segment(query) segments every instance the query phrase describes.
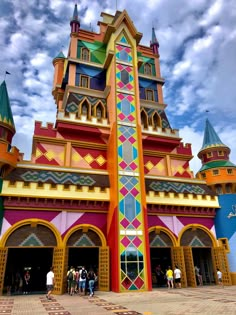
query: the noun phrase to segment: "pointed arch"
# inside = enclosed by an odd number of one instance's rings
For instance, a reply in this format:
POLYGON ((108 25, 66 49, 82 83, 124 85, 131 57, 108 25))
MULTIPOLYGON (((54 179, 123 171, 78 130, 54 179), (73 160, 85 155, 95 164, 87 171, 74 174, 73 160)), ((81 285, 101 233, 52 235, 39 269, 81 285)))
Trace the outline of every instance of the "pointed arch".
POLYGON ((99 121, 101 121, 101 120, 106 118, 106 109, 104 105, 100 100, 94 107, 93 110, 93 116, 98 118, 96 119, 99 121))
POLYGON ((178 246, 181 246, 181 240, 183 236, 186 231, 192 229, 190 230, 194 230, 193 231, 198 229, 204 231, 209 237, 212 243, 213 247, 217 247, 217 241, 215 237, 211 231, 206 227, 200 224, 190 224, 188 225, 187 225, 180 231, 178 239, 178 246))
POLYGON ((155 131, 156 129, 157 131, 157 128, 162 126, 162 121, 160 116, 157 111, 154 111, 150 119, 150 123, 155 131))
POLYGON ((101 241, 102 247, 108 246, 107 245, 106 239, 103 233, 100 229, 93 225, 85 224, 80 224, 73 227, 73 228, 69 230, 67 234, 65 236, 63 240, 64 246, 66 246, 69 239, 73 233, 79 230, 83 230, 86 231, 91 230, 96 233, 99 237, 101 241))
POLYGON ((141 124, 145 130, 146 129, 148 128, 148 116, 144 108, 142 108, 141 111, 141 124))
POLYGON ((25 226, 26 225, 30 225, 36 227, 37 225, 41 225, 45 226, 50 230, 51 230, 55 237, 56 238, 57 246, 58 247, 62 245, 62 241, 60 233, 57 229, 52 223, 45 220, 32 218, 33 219, 28 219, 20 221, 10 227, 7 231, 2 237, 0 241, 0 247, 5 247, 7 241, 11 234, 21 227, 25 226))
POLYGON ((91 105, 87 98, 84 98, 82 102, 81 102, 79 106, 79 111, 78 111, 81 117, 81 115, 88 117, 87 118, 87 119, 91 119, 91 105))

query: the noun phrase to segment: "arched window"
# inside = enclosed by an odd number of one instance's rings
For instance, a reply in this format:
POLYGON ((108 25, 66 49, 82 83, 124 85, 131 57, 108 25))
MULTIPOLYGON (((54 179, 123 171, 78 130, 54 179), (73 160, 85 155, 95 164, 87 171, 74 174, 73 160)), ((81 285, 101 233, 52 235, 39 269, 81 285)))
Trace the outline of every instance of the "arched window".
POLYGON ((90 111, 90 106, 88 102, 87 101, 86 99, 81 106, 80 109, 81 115, 88 117, 87 118, 88 120, 91 116, 90 111))
POLYGON ((85 61, 89 61, 89 50, 86 48, 82 48, 81 59, 85 61))
POLYGON ((232 191, 232 184, 226 184, 225 187, 226 193, 231 193, 232 191))
POLYGON ((148 75, 152 75, 152 68, 151 64, 147 63, 144 65, 144 74, 148 75))
POLYGON ((143 108, 141 111, 141 124, 145 130, 146 129, 148 128, 148 117, 146 112, 143 108))
POLYGON ((156 131, 157 129, 157 127, 161 127, 161 118, 157 112, 155 111, 152 116, 151 120, 151 124, 156 131))

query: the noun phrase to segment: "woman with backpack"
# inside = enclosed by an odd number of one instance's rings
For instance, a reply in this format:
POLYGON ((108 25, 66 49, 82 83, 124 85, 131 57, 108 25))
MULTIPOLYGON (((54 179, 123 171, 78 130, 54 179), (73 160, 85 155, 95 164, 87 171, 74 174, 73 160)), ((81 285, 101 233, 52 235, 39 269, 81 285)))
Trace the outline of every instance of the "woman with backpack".
POLYGON ((68 294, 70 294, 72 296, 74 294, 76 282, 75 281, 75 269, 72 265, 70 269, 67 273, 68 289, 68 294))
POLYGON ((93 269, 91 267, 88 273, 88 277, 87 275, 89 283, 90 296, 91 298, 94 294, 94 286, 96 275, 93 269))

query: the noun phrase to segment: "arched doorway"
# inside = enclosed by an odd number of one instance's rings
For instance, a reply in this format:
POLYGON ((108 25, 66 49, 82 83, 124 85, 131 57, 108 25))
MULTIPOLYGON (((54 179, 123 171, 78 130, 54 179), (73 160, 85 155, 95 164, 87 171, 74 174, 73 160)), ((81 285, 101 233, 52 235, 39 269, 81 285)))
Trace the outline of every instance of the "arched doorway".
POLYGON ((212 251, 213 247, 214 247, 212 239, 209 234, 204 230, 198 227, 194 226, 184 231, 182 235, 180 240, 180 244, 184 250, 184 255, 186 268, 187 284, 189 286, 195 286, 199 284, 195 274, 195 265, 199 268, 202 275, 203 283, 207 285, 214 284, 216 283, 216 273, 214 259, 212 251))
MULTIPOLYGON (((104 291, 109 291, 110 287, 109 260, 109 249, 106 245, 106 240, 102 232, 95 227, 87 225, 83 225, 76 227, 66 236, 66 257, 65 261, 66 265, 65 273, 72 266, 79 268, 84 265, 87 270, 92 267, 98 275, 98 279, 97 288, 104 291)), ((64 287, 64 293, 66 290, 66 286, 67 284, 65 280, 64 287)))
POLYGON ((11 294, 22 294, 25 288, 21 286, 24 273, 28 270, 30 273, 30 292, 32 293, 45 292, 45 284, 46 274, 49 270, 50 266, 52 266, 54 249, 57 245, 57 240, 55 235, 51 229, 43 224, 34 222, 22 223, 15 227, 6 238, 5 243, 5 249, 1 250, 6 252, 5 266, 3 292, 4 294, 6 291, 7 282, 11 279, 11 294))
POLYGON ((152 287, 161 287, 166 286, 165 274, 168 267, 173 265, 173 246, 174 248, 173 240, 169 234, 165 231, 160 228, 156 228, 150 231, 149 234, 150 257, 151 264, 152 280, 152 287))

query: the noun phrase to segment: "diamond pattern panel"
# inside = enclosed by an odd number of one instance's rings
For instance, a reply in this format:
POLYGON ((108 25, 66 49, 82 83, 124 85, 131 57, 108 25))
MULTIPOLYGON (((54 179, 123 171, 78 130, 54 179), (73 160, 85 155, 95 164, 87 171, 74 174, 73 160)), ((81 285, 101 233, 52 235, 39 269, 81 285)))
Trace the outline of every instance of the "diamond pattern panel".
POLYGON ((143 227, 143 222, 141 210, 141 202, 138 153, 137 130, 135 99, 133 95, 134 83, 132 49, 128 45, 128 41, 123 33, 120 38, 119 42, 116 46, 116 78, 117 90, 116 94, 117 120, 118 121, 117 130, 118 172, 130 172, 130 175, 118 176, 118 188, 119 222, 120 238, 120 255, 121 267, 120 271, 121 279, 121 291, 132 290, 138 290, 143 288, 144 284, 144 261, 143 227), (125 47, 120 43, 126 43, 125 47), (120 61, 125 63, 119 63, 120 61))

